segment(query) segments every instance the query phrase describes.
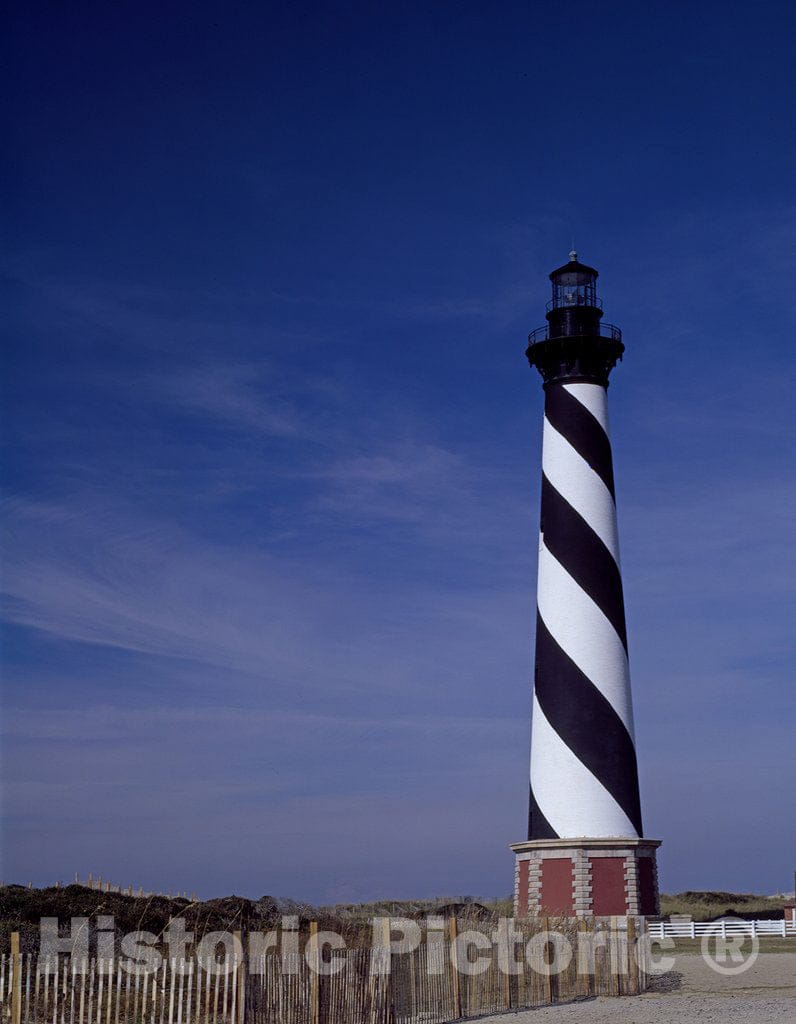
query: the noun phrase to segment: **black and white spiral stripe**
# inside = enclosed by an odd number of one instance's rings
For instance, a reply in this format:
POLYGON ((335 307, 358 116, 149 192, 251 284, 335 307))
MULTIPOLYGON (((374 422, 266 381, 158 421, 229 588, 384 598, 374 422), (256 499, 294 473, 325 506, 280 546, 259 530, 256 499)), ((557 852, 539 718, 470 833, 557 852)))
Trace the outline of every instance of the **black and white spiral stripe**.
POLYGON ((634 837, 642 835, 622 585, 619 558, 611 449, 608 432, 606 388, 592 383, 553 383, 546 386, 534 697, 533 701, 529 838, 634 837))

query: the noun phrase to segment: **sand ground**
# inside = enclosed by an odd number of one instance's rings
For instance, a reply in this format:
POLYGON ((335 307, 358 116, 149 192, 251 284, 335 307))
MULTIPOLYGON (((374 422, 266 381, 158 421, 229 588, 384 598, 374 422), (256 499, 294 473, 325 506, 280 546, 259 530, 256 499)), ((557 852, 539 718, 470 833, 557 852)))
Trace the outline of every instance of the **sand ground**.
POLYGON ((796 1024, 796 953, 762 953, 752 967, 741 975, 725 976, 717 974, 697 955, 678 955, 671 971, 656 979, 653 990, 640 996, 616 998, 601 997, 576 1003, 515 1012, 481 1019, 481 1024, 553 1024, 660 1024, 796 1024))

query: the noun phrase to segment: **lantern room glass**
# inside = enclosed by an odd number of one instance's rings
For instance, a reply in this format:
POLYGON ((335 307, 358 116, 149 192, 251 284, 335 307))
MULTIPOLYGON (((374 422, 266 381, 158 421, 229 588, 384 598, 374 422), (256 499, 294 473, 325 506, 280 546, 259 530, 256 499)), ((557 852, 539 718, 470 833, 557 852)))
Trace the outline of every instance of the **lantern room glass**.
POLYGON ((596 294, 596 275, 586 271, 573 269, 560 272, 553 280, 553 291, 551 307, 558 308, 576 306, 599 306, 596 294))

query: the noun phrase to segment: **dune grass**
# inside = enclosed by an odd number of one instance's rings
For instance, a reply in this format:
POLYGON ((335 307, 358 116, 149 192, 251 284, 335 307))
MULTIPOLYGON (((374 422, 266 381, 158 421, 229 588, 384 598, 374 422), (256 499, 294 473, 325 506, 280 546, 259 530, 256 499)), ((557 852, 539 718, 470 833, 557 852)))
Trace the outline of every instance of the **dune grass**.
POLYGON ((690 915, 695 921, 709 920, 729 912, 734 912, 745 918, 771 919, 781 917, 784 906, 794 900, 779 896, 771 897, 753 894, 732 893, 721 891, 688 891, 675 894, 660 894, 661 915, 682 914, 690 915))

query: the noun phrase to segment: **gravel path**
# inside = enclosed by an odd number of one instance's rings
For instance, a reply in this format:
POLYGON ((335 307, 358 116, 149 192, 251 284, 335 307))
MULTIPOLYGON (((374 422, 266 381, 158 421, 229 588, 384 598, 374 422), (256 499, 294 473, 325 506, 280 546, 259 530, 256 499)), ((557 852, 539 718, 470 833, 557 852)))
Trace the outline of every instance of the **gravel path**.
POLYGON ((636 997, 610 998, 600 997, 582 1002, 519 1012, 481 1019, 480 1024, 553 1024, 681 1024, 796 1024, 796 954, 760 954, 756 963, 743 974, 723 977, 710 969, 700 956, 679 955, 672 971, 656 980, 655 990, 636 997))

